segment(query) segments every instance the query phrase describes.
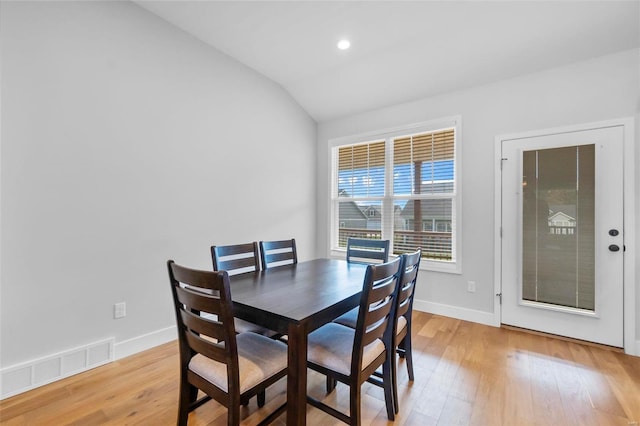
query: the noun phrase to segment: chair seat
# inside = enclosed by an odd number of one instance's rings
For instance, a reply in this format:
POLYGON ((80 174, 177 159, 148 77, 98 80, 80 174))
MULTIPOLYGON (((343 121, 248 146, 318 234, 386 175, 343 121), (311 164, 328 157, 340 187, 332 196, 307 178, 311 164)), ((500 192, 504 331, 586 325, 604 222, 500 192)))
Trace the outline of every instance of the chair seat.
MULTIPOLYGON (((308 361, 345 375, 350 375, 352 354, 354 342, 355 330, 351 328, 335 323, 329 323, 309 334, 308 339, 308 361)), ((385 351, 384 343, 379 339, 377 339, 363 348, 363 353, 362 370, 369 366, 375 359, 385 351)))
MULTIPOLYGON (((255 333, 243 333, 236 336, 238 352, 240 391, 242 393, 270 377, 287 368, 287 347, 283 343, 255 333)), ((189 369, 213 384, 225 392, 228 392, 227 365, 213 360, 203 355, 199 354, 192 358, 189 364, 189 369)))
POLYGON ((279 335, 277 332, 253 323, 243 320, 239 318, 234 318, 234 325, 236 333, 253 333, 265 336, 271 338, 273 338, 279 335))
MULTIPOLYGON (((335 323, 346 326, 347 327, 354 328, 356 327, 358 312, 358 308, 355 308, 334 320, 335 323)), ((399 335, 403 329, 407 326, 407 319, 403 316, 399 316, 396 331, 396 335, 399 335)))
POLYGON ((356 328, 357 320, 359 308, 357 307, 353 309, 334 320, 334 322, 351 328, 356 328))
MULTIPOLYGON (((243 333, 253 333, 262 335, 270 338, 274 338, 280 336, 277 332, 242 319, 238 318, 234 318, 234 326, 236 333, 240 334, 243 333)), ((202 316, 209 319, 217 320, 217 316, 206 313, 203 313, 202 316)))

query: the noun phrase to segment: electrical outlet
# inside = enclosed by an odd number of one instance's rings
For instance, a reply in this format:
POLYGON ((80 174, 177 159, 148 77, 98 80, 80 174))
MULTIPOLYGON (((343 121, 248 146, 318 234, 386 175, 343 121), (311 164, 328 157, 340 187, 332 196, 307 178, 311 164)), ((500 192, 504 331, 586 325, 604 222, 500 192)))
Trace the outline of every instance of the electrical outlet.
POLYGON ((114 306, 114 319, 124 318, 126 315, 126 305, 125 301, 120 303, 116 303, 114 306))
POLYGON ((468 281, 468 284, 467 291, 472 293, 476 292, 476 282, 474 281, 468 281))

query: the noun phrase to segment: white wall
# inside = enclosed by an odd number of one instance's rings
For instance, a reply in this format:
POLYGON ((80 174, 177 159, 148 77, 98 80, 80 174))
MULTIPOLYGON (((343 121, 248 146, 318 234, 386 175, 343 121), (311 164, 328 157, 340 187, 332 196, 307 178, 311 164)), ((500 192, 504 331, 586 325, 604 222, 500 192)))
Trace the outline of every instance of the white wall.
POLYGON ((209 245, 295 237, 301 259, 315 257, 315 123, 278 85, 180 31, 129 2, 1 2, 1 126, 1 368, 111 337, 120 344, 175 325, 165 261, 170 258, 189 266, 211 269, 209 245), (127 302, 127 317, 113 320, 113 304, 127 302))
MULTIPOLYGON (((499 135, 626 117, 635 117, 639 98, 639 51, 633 50, 497 83, 398 105, 319 124, 318 129, 318 253, 327 253, 329 213, 328 139, 359 134, 460 114, 462 121, 462 270, 462 275, 448 274, 422 271, 416 293, 416 306, 426 307, 472 320, 489 323, 493 322, 494 300, 494 172, 494 139, 499 135), (470 279, 477 282, 477 293, 466 292, 466 284, 470 279)), ((636 312, 640 313, 640 288, 639 293, 636 312)), ((636 329, 640 331, 640 317, 636 329)), ((636 190, 640 187, 636 178, 636 190)))

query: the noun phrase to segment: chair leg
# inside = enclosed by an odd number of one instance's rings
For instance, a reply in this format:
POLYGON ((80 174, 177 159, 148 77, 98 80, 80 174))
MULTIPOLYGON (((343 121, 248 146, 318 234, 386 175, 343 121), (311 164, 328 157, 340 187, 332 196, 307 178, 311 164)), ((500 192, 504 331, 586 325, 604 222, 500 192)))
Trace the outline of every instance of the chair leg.
POLYGON ((197 397, 198 389, 194 386, 189 383, 186 379, 181 380, 180 388, 178 417, 177 422, 178 426, 183 426, 187 425, 188 414, 189 414, 191 404, 195 401, 197 397))
POLYGON ((196 402, 199 390, 196 386, 190 385, 190 391, 189 389, 190 394, 189 395, 189 399, 190 403, 192 403, 196 402))
POLYGON ((414 374, 412 356, 412 346, 411 335, 409 331, 403 340, 403 344, 405 355, 409 380, 414 382, 414 374))
POLYGON ((395 351, 391 351, 391 375, 392 381, 393 399, 393 403, 395 415, 399 413, 398 385, 397 374, 397 363, 395 351))
POLYGON ((263 407, 265 404, 266 396, 266 392, 267 391, 263 390, 257 394, 257 399, 258 407, 263 407))
POLYGON ((326 376, 326 393, 328 394, 332 392, 335 388, 337 384, 337 380, 329 376, 326 376))
POLYGON ((228 411, 228 426, 238 426, 240 423, 240 406, 236 404, 231 404, 228 408, 227 413, 228 411))
MULTIPOLYGON (((383 384, 384 394, 388 420, 394 421, 395 417, 396 408, 395 407, 397 396, 394 399, 393 378, 393 373, 392 366, 390 361, 390 357, 387 357, 387 361, 383 365, 383 384)), ((394 358, 395 360, 395 354, 393 354, 394 358)))
POLYGON ((350 426, 361 426, 361 414, 360 410, 361 404, 361 385, 351 381, 350 386, 350 426))

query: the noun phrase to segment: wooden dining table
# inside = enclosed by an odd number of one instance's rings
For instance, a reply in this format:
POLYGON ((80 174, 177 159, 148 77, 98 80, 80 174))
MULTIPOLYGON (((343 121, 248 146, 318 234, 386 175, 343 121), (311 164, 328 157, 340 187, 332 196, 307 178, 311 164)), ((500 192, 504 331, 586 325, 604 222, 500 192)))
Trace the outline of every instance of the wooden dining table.
POLYGON ((287 414, 287 425, 306 425, 307 383, 307 337, 309 333, 359 305, 366 266, 335 259, 316 259, 291 265, 281 266, 253 273, 245 273, 230 277, 231 290, 235 316, 287 335, 288 339, 287 414))

